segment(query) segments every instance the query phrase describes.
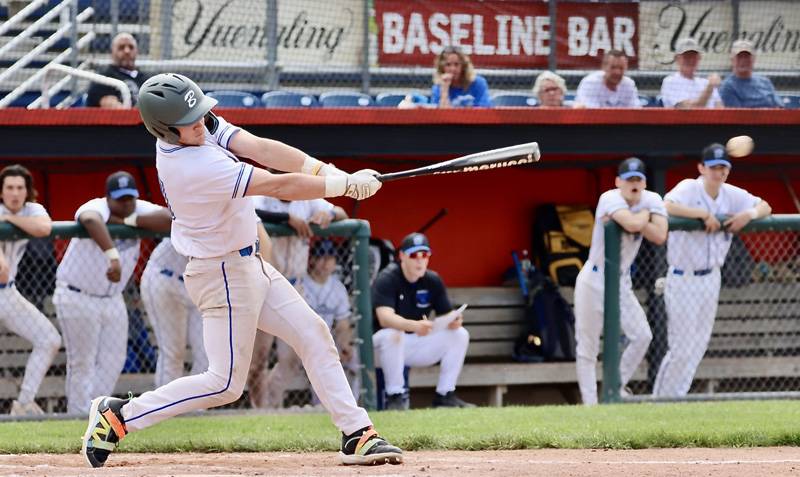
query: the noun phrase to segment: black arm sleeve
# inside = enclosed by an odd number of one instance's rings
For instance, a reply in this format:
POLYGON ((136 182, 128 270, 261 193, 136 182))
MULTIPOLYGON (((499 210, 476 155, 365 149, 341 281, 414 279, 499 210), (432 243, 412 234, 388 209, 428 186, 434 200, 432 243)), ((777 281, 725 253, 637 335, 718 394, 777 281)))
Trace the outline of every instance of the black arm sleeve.
POLYGON ((270 223, 278 224, 283 223, 287 223, 289 219, 289 214, 282 212, 273 212, 262 210, 256 209, 256 213, 259 218, 263 221, 270 223))

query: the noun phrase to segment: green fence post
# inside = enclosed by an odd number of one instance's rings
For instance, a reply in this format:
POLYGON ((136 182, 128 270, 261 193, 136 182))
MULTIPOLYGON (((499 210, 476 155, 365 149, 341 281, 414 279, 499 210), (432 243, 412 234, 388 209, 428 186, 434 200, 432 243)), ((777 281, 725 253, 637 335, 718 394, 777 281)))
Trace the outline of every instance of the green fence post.
POLYGON ((375 370, 373 354, 372 337, 373 332, 372 321, 372 309, 370 289, 369 262, 369 239, 371 232, 369 223, 365 221, 359 221, 361 226, 355 231, 355 253, 356 259, 354 264, 356 281, 358 293, 356 297, 356 307, 359 317, 357 323, 360 346, 359 350, 362 367, 362 381, 364 390, 362 398, 363 406, 367 409, 373 409, 377 407, 375 370))
POLYGON ((611 219, 605 226, 604 303, 604 323, 602 360, 603 366, 603 380, 600 401, 606 403, 620 402, 620 372, 619 368, 620 360, 620 309, 619 305, 620 289, 620 267, 621 227, 611 219))

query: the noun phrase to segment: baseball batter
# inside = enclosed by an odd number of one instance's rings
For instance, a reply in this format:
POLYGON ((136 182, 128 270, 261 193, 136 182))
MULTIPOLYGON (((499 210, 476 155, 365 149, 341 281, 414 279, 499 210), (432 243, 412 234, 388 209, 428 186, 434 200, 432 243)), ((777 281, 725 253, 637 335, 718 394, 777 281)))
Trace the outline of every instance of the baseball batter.
POLYGON ((171 240, 177 252, 190 258, 184 275, 187 292, 203 316, 204 345, 210 363, 206 373, 183 377, 136 398, 123 399, 101 396, 93 400, 81 453, 92 467, 102 467, 117 444, 128 432, 138 431, 178 414, 231 403, 241 397, 245 384, 257 328, 286 341, 300 357, 316 392, 342 434, 341 461, 346 464, 401 463, 403 452, 378 436, 365 410, 357 406, 349 388, 331 335, 322 319, 306 304, 287 279, 259 257, 255 210, 249 195, 266 195, 289 200, 311 199, 346 195, 359 201, 376 193, 380 187, 374 171, 364 170, 349 175, 282 143, 254 136, 210 112, 217 103, 188 78, 177 74, 160 74, 147 81, 140 91, 139 108, 145 127, 156 137, 157 169, 162 191, 173 215, 171 240), (276 175, 238 160, 244 156, 264 166, 293 173, 276 175))
MULTIPOLYGON (((32 344, 32 351, 27 361, 20 392, 16 400, 12 401, 10 415, 15 416, 43 415, 42 409, 35 403, 34 398, 49 367, 61 344, 61 338, 54 326, 39 310, 22 296, 15 286, 15 279, 20 261, 26 251, 27 239, 0 241, 0 322, 10 331, 20 336, 32 344)), ((44 207, 36 202, 36 195, 31 174, 26 168, 20 165, 9 165, 0 172, 0 182, 2 202, 0 206, 0 222, 6 222, 14 225, 33 237, 45 237, 50 234, 52 222, 44 207)))
POLYGON ((634 157, 624 160, 619 166, 614 189, 607 191, 601 195, 596 208, 595 221, 588 260, 579 273, 575 286, 576 370, 582 400, 585 405, 593 405, 598 403, 596 365, 604 319, 604 270, 605 260, 604 225, 610 220, 616 221, 624 230, 621 243, 620 264, 621 281, 620 286, 620 318, 622 330, 629 342, 621 357, 620 364, 621 385, 623 389, 645 355, 652 336, 645 314, 632 289, 630 269, 644 238, 656 244, 663 244, 667 237, 667 215, 662 199, 657 193, 646 190, 645 164, 639 159, 634 157))
POLYGON ((184 361, 187 339, 192 351, 192 375, 206 371, 208 363, 203 346, 202 329, 202 318, 198 309, 191 301, 184 285, 184 271, 189 259, 176 252, 169 238, 164 238, 153 251, 142 275, 140 286, 142 299, 158 345, 158 354, 155 377, 155 386, 161 386, 184 375, 184 361))
POLYGON ((122 293, 135 268, 140 252, 140 239, 111 239, 105 223, 119 223, 159 231, 170 230, 170 217, 167 210, 162 207, 140 199, 133 176, 126 172, 121 171, 110 175, 106 183, 107 197, 89 200, 75 212, 75 219, 87 229, 91 238, 72 238, 56 273, 56 288, 53 298, 58 320, 63 334, 67 361, 66 393, 67 399, 67 413, 88 415, 93 395, 111 393, 122 370, 126 357, 128 333, 128 315, 122 293))
POLYGON ((664 293, 665 304, 668 317, 668 350, 661 363, 654 386, 654 395, 660 397, 679 397, 687 395, 697 368, 707 348, 716 316, 721 279, 720 271, 731 244, 732 234, 738 232, 752 220, 768 216, 772 210, 767 202, 738 187, 726 183, 732 166, 724 147, 715 143, 705 148, 702 153, 702 162, 698 164, 699 178, 685 179, 665 195, 666 207, 669 214, 674 216, 701 219, 705 225, 705 231, 674 231, 669 234, 667 256, 668 268, 664 293), (728 216, 726 220, 719 222, 717 216, 728 216))

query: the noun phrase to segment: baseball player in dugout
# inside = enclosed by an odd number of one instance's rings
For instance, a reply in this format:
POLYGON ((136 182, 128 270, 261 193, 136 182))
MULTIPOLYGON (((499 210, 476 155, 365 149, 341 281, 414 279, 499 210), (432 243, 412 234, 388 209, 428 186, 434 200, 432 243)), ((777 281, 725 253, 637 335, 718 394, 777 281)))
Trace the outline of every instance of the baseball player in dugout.
MULTIPOLYGON (((26 250, 27 239, 0 241, 0 323, 10 331, 20 336, 32 344, 32 351, 27 361, 19 395, 12 403, 10 412, 11 416, 32 416, 44 414, 42 410, 35 402, 34 398, 47 371, 61 344, 61 338, 56 329, 42 313, 22 296, 15 286, 15 280, 20 262, 26 250)), ((45 208, 36 202, 36 192, 31 174, 25 167, 18 165, 9 165, 0 172, 0 182, 2 202, 0 206, 0 222, 10 223, 32 237, 46 237, 51 233, 52 222, 45 208)))
POLYGON ((771 215, 771 207, 767 202, 738 187, 726 183, 732 166, 724 146, 714 143, 705 148, 698 169, 700 176, 695 179, 684 179, 665 195, 666 209, 671 216, 699 219, 705 223, 705 231, 674 231, 669 234, 667 253, 668 268, 664 293, 665 304, 668 318, 668 350, 661 363, 654 385, 654 395, 660 397, 679 397, 688 394, 696 369, 707 349, 716 315, 721 281, 720 271, 731 244, 732 236, 753 220, 771 215), (725 217, 721 223, 718 217, 725 217))
POLYGON ((425 367, 440 363, 441 369, 433 402, 433 407, 475 407, 455 395, 456 383, 462 368, 469 343, 469 334, 463 326, 463 318, 458 310, 453 310, 442 279, 428 267, 432 251, 427 237, 420 233, 411 233, 402 240, 399 253, 399 263, 393 263, 381 271, 373 284, 372 296, 376 319, 373 340, 377 366, 381 367, 384 374, 387 409, 409 409, 409 395, 404 386, 403 367, 425 367), (437 321, 453 319, 444 327, 434 326, 433 311, 437 316, 437 321))
MULTIPOLYGON (((323 199, 291 201, 285 201, 270 197, 252 197, 258 215, 269 223, 286 223, 295 230, 296 236, 276 237, 272 239, 272 259, 268 261, 303 295, 303 278, 308 275, 310 238, 314 235, 310 225, 315 224, 324 229, 332 222, 346 219, 347 215, 344 210, 323 199)), ((295 379, 305 375, 296 355, 285 342, 278 340, 276 345, 277 361, 271 370, 267 369, 269 354, 273 340, 268 334, 257 333, 248 380, 249 397, 252 405, 259 408, 278 408, 283 406, 285 392, 295 379)))
POLYGON ((128 315, 122 293, 135 268, 140 252, 140 239, 112 239, 106 224, 122 224, 157 231, 169 231, 171 222, 167 209, 141 199, 133 176, 121 170, 110 175, 106 182, 106 197, 93 199, 80 206, 74 217, 87 231, 91 238, 72 238, 57 271, 53 302, 63 335, 67 361, 67 377, 66 381, 67 413, 88 415, 92 396, 112 393, 125 361, 128 336, 128 315))
POLYGON ((289 201, 344 196, 360 200, 377 193, 381 184, 370 169, 349 174, 278 141, 257 137, 212 113, 216 100, 205 95, 193 80, 178 74, 159 74, 146 82, 139 93, 139 110, 146 128, 156 139, 156 163, 161 189, 172 216, 171 241, 177 252, 189 258, 184 275, 186 290, 203 317, 204 344, 209 364, 205 373, 180 378, 135 398, 119 399, 102 395, 93 400, 81 452, 91 467, 101 467, 126 433, 139 431, 173 416, 233 402, 243 394, 253 349, 254 337, 258 329, 284 340, 299 356, 317 394, 342 434, 340 458, 343 464, 402 463, 402 451, 379 436, 365 410, 357 406, 341 366, 334 342, 324 321, 307 304, 286 278, 260 256, 254 204, 249 196, 265 195, 289 201), (267 172, 266 167, 290 173, 277 175, 267 172), (251 160, 264 168, 240 161, 239 157, 251 160))
POLYGON ((626 395, 625 386, 646 354, 652 335, 644 312, 632 289, 630 269, 644 238, 659 245, 667 240, 667 214, 661 196, 647 189, 645 165, 640 159, 633 157, 621 161, 615 181, 616 188, 605 192, 601 195, 597 205, 589 255, 588 259, 578 275, 575 288, 576 370, 582 401, 586 405, 593 405, 598 403, 596 365, 604 319, 604 225, 610 220, 617 222, 624 230, 621 243, 620 262, 620 322, 623 333, 629 341, 621 357, 620 368, 621 392, 626 395))

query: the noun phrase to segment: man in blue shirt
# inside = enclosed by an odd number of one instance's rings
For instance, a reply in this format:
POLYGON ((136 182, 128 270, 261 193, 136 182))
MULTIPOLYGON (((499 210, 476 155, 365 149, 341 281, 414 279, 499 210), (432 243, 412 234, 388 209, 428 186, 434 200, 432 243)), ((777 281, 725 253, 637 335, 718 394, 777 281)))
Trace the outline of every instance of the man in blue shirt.
POLYGON ((726 107, 752 108, 781 108, 783 103, 777 95, 770 79, 764 76, 753 74, 755 60, 753 43, 747 40, 736 40, 731 47, 733 74, 728 76, 721 85, 719 93, 726 107))

